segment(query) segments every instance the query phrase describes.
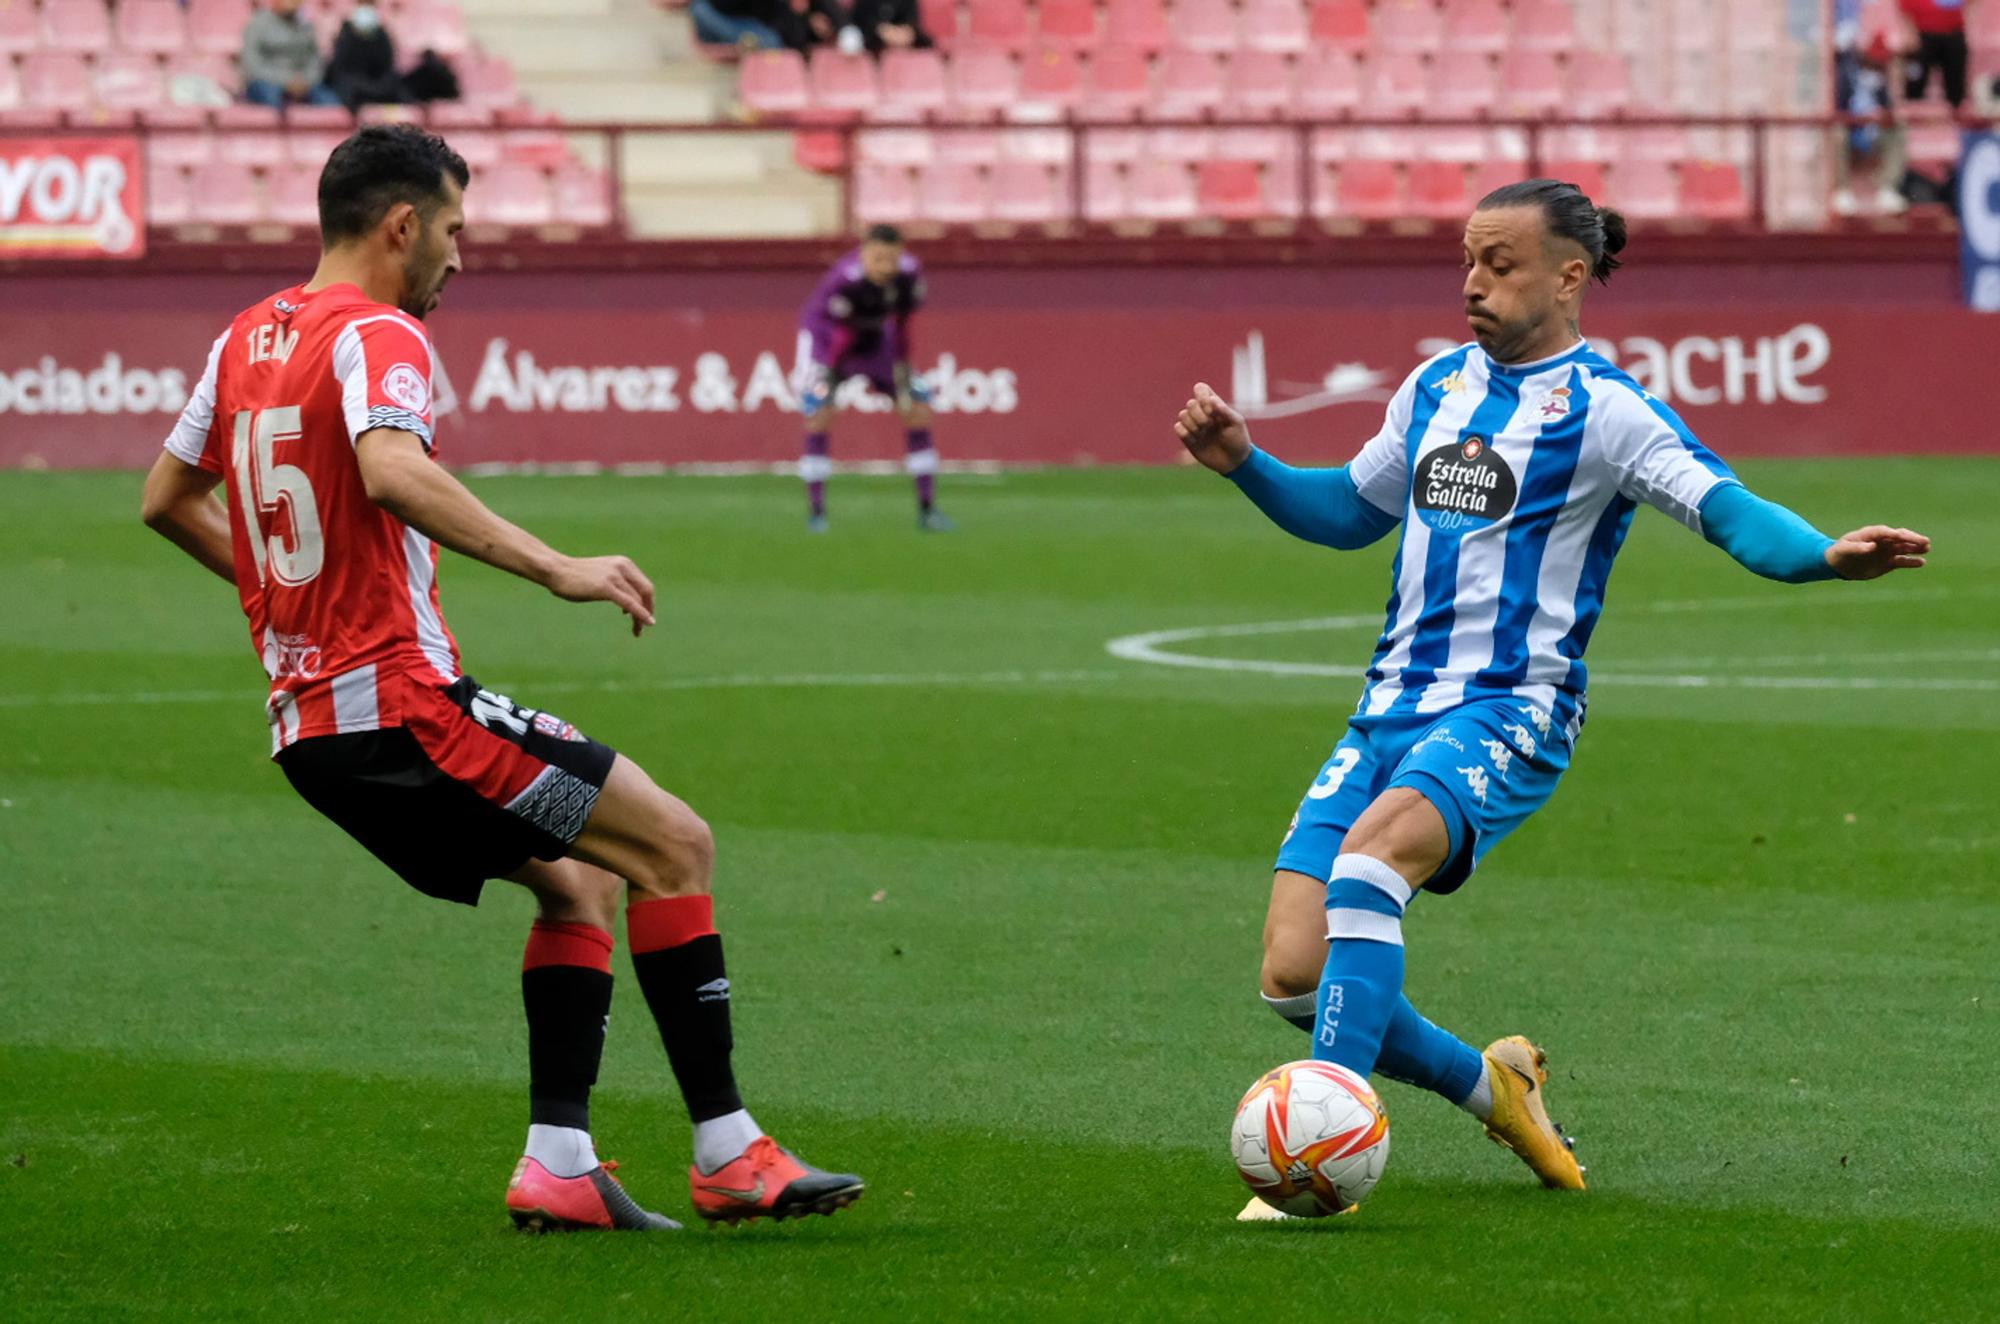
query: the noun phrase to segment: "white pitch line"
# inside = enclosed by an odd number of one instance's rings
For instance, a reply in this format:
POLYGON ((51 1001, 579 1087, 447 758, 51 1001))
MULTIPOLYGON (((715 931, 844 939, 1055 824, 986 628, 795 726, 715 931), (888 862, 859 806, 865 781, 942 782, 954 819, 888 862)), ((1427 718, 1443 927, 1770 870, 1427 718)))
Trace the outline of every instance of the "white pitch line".
MULTIPOLYGON (((733 674, 632 681, 553 681, 520 687, 526 697, 551 694, 653 692, 769 688, 974 687, 984 685, 1028 685, 1119 680, 1130 676, 1124 669, 1099 668, 1062 670, 1000 670, 960 673, 798 673, 773 675, 733 674)), ((127 692, 85 692, 42 694, 0 694, 0 708, 193 704, 252 700, 260 696, 256 686, 241 689, 127 692)))

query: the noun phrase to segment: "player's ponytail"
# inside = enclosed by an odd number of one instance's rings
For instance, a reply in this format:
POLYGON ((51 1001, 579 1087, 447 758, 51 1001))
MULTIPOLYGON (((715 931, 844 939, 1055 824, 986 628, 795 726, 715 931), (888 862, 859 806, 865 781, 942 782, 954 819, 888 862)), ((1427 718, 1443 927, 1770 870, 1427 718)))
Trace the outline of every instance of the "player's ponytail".
POLYGON ((1538 178, 1500 187, 1480 201, 1478 211, 1531 205, 1542 212, 1550 233, 1575 241, 1586 251, 1591 263, 1591 277, 1607 284, 1611 274, 1622 265, 1616 255, 1626 247, 1629 234, 1624 216, 1611 208, 1596 206, 1577 185, 1549 178, 1538 178))

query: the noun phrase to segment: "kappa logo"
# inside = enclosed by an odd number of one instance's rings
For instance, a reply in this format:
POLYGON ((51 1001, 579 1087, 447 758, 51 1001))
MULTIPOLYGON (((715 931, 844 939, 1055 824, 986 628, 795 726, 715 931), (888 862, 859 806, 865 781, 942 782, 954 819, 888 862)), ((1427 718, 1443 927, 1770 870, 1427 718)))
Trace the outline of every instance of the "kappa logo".
POLYGON ((1489 781, 1484 768, 1477 765, 1459 767, 1455 770, 1465 777, 1468 785, 1474 796, 1484 806, 1489 788, 1489 781))
POLYGON ((382 381, 382 391, 392 401, 415 414, 424 415, 429 411, 431 398, 430 386, 424 374, 409 363, 396 363, 385 372, 382 381))
POLYGON ((1526 726, 1516 723, 1503 723, 1501 729, 1514 743, 1523 758, 1534 759, 1537 749, 1537 742, 1526 726))
POLYGON ((1499 776, 1505 781, 1514 753, 1504 742, 1492 739, 1483 739, 1481 743, 1486 750, 1499 776))
POLYGON ((1552 715, 1537 706, 1525 704, 1517 706, 1517 710, 1527 718, 1545 739, 1552 731, 1552 715))
POLYGON ((1460 393, 1467 389, 1462 371, 1454 370, 1436 382, 1436 388, 1443 394, 1448 395, 1460 393))
POLYGON ((707 1002, 730 1000, 730 985, 727 977, 720 977, 697 988, 698 1001, 707 1002))
POLYGON ((299 311, 301 307, 281 297, 274 300, 273 305, 275 311, 282 316, 288 316, 299 311))
POLYGON ((1569 387, 1563 386, 1551 389, 1541 405, 1540 411, 1542 419, 1546 421, 1564 417, 1571 411, 1571 391, 1569 387))

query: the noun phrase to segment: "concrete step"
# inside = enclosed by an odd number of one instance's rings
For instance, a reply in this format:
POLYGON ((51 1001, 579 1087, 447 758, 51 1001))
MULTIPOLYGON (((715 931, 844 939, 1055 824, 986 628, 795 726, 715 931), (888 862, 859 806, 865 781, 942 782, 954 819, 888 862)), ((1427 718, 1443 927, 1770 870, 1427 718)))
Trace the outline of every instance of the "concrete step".
POLYGON ((695 58, 687 21, 656 14, 604 16, 580 23, 574 17, 550 15, 517 15, 480 19, 472 30, 485 48, 507 59, 524 78, 543 71, 574 75, 657 73, 665 65, 695 58))
POLYGON ((628 189, 626 202, 634 236, 649 238, 694 238, 807 237, 834 232, 840 225, 839 193, 836 182, 802 174, 797 180, 754 186, 716 186, 691 194, 684 189, 651 186, 628 189))
POLYGON ((574 74, 534 76, 521 81, 533 100, 575 122, 657 121, 664 122, 708 122, 715 119, 720 105, 714 88, 706 82, 676 81, 663 72, 642 78, 630 75, 592 76, 574 74))
POLYGON ((461 0, 461 7, 469 28, 475 35, 488 19, 504 20, 526 16, 562 17, 576 23, 618 14, 636 13, 642 7, 625 0, 461 0))
POLYGON ((623 173, 629 186, 637 187, 719 183, 752 183, 786 176, 794 169, 790 134, 633 134, 624 141, 623 173))

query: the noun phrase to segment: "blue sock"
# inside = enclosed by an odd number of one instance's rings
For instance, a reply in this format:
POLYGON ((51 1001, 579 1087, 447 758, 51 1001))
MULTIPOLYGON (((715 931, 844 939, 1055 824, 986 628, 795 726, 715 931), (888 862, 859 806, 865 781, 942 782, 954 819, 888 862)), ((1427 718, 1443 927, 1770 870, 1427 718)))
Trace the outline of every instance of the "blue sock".
POLYGON ((1343 853, 1336 858, 1327 891, 1329 950, 1319 989, 1313 1059, 1333 1062, 1366 1077, 1374 1070, 1399 1000, 1405 971, 1401 919, 1413 889, 1386 863, 1364 855, 1343 853))
POLYGON ((1478 1083, 1483 1069, 1483 1057, 1476 1049, 1423 1017, 1405 996, 1399 998, 1382 1042, 1375 1069, 1382 1075, 1435 1092, 1456 1105, 1464 1105, 1478 1083))

